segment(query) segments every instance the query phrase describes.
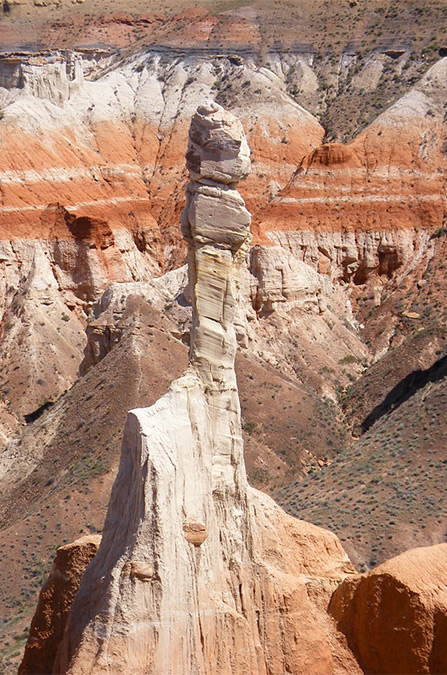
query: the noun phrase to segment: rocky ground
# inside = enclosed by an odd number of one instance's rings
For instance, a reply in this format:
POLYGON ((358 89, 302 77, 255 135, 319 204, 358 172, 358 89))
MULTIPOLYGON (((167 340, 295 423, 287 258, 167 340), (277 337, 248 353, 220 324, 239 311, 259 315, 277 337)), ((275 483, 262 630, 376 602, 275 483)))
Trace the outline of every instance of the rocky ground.
POLYGON ((0 359, 0 436, 3 446, 0 463, 3 576, 1 641, 5 673, 17 662, 36 595, 58 545, 90 532, 100 531, 118 459, 122 428, 128 408, 154 403, 186 366, 190 310, 185 284, 175 271, 157 286, 150 280, 185 263, 185 249, 177 225, 184 201, 186 130, 198 100, 210 96, 240 115, 252 150, 253 172, 241 189, 253 219, 254 242, 243 287, 243 309, 237 323, 239 347, 237 363, 249 478, 253 484, 273 493, 289 512, 336 531, 355 563, 364 570, 411 546, 443 542, 447 533, 442 470, 445 452, 443 421, 445 334, 445 115, 445 20, 442 2, 406 2, 391 10, 385 2, 315 3, 225 3, 196 9, 174 2, 160 15, 148 5, 98 4, 4 2, 0 28, 0 121, 2 148, 0 160, 0 359), (108 284, 126 281, 107 296, 97 304, 108 284))

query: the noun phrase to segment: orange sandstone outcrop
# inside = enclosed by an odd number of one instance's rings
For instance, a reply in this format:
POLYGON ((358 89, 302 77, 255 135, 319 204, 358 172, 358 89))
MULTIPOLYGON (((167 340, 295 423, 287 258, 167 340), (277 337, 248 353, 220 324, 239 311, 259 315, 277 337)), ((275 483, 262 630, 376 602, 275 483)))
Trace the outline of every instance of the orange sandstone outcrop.
POLYGON ((50 574, 40 593, 39 600, 32 622, 24 656, 18 671, 20 675, 46 675, 52 672, 55 656, 63 635, 68 614, 75 595, 78 589, 83 573, 96 554, 101 540, 101 535, 87 535, 58 549, 50 574))
POLYGON ((335 592, 330 603, 329 612, 336 619, 338 628, 345 634, 349 645, 365 672, 386 674, 431 673, 447 673, 447 645, 446 641, 447 619, 447 543, 434 546, 412 549, 382 564, 367 574, 347 578, 335 592))

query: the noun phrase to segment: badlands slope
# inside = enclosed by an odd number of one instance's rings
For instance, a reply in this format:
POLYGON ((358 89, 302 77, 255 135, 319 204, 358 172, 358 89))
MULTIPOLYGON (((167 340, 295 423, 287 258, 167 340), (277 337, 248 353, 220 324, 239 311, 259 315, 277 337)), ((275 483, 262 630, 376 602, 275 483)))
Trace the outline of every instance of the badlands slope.
MULTIPOLYGON (((351 301, 355 301, 358 288, 369 283, 378 297, 397 269, 403 276, 424 253, 430 234, 443 223, 445 194, 444 109, 446 59, 433 66, 421 82, 347 146, 321 144, 324 132, 317 120, 288 96, 279 56, 271 56, 270 67, 259 67, 253 59, 183 55, 172 60, 154 51, 113 62, 102 54, 84 60, 79 54, 4 57, 4 86, 0 91, 2 100, 1 215, 3 337, 5 370, 4 386, 15 389, 9 400, 17 414, 31 414, 48 400, 53 400, 74 381, 82 347, 83 317, 110 280, 143 281, 183 262, 184 248, 175 226, 182 208, 183 166, 181 156, 187 122, 197 98, 220 97, 220 88, 239 89, 235 108, 246 127, 253 154, 254 169, 244 188, 244 197, 254 217, 255 242, 279 245, 280 258, 284 250, 333 281, 351 284, 351 301), (26 310, 24 296, 53 309, 40 318, 35 310, 17 327, 13 318, 26 310), (16 372, 18 342, 28 357, 16 372), (57 316, 62 317, 70 330, 57 335, 57 316), (46 364, 46 377, 37 376, 41 354, 46 364), (62 355, 68 348, 74 356, 71 363, 62 355)), ((254 253, 253 265, 267 264, 269 253, 254 253)), ((288 290, 278 277, 278 300, 287 299, 288 290)), ((254 304, 257 311, 267 305, 259 293, 254 304)))
MULTIPOLYGON (((80 578, 67 569, 65 592, 57 580, 64 551, 83 556, 85 538, 58 551, 58 559, 42 592, 19 673, 35 673, 44 661, 49 671, 73 673, 123 671, 165 673, 189 672, 268 673, 349 673, 369 671, 402 673, 444 671, 446 655, 441 636, 445 619, 444 574, 446 545, 409 551, 364 576, 356 576, 336 540, 301 521, 289 520, 273 501, 247 484, 242 451, 242 428, 234 362, 237 345, 235 326, 242 268, 250 240, 250 217, 236 188, 237 180, 248 173, 250 161, 241 123, 213 102, 199 107, 191 122, 187 159, 191 179, 181 223, 188 246, 189 289, 180 295, 192 297, 191 349, 187 371, 154 406, 129 412, 123 438, 120 468, 114 484, 99 551, 82 578, 63 633, 63 617, 54 613, 56 593, 64 609, 71 601, 80 578), (394 634, 390 645, 380 637, 383 629, 394 634), (336 623, 327 620, 326 608, 336 623)), ((102 298, 103 310, 113 296, 113 285, 102 298)), ((90 352, 91 357, 101 357, 101 340, 90 352)))
MULTIPOLYGON (((10 3, 0 22, 3 51, 0 57, 0 319, 2 480, 3 624, 4 665, 14 661, 40 580, 58 544, 101 527, 118 457, 121 431, 128 407, 152 404, 184 367, 190 319, 189 299, 175 270, 184 263, 186 250, 177 227, 184 202, 184 155, 189 119, 199 99, 213 98, 231 108, 242 120, 252 151, 252 174, 240 189, 253 216, 254 241, 243 286, 244 305, 236 327, 241 353, 238 366, 250 481, 271 490, 289 485, 284 501, 295 512, 338 530, 356 563, 368 566, 413 545, 442 541, 446 528, 443 514, 436 518, 430 505, 408 526, 374 534, 374 513, 389 507, 389 481, 381 477, 380 505, 371 515, 367 500, 355 492, 351 503, 337 501, 345 480, 344 453, 331 465, 339 450, 349 453, 351 428, 357 436, 366 418, 413 371, 430 369, 445 353, 444 233, 446 161, 444 23, 435 1, 419 16, 417 3, 400 3, 396 17, 380 3, 305 4, 301 7, 300 44, 292 44, 298 19, 284 21, 284 7, 276 6, 270 20, 259 2, 249 8, 221 5, 222 14, 169 6, 166 17, 106 16, 90 2, 72 4, 10 3), (359 541, 350 504, 363 499, 357 507, 365 510, 359 541), (329 509, 314 513, 328 479, 329 509), (294 483, 310 472, 302 503, 294 483), (169 270, 173 271, 155 290, 153 280, 169 270), (36 52, 36 32, 45 37, 36 52), (341 391, 355 379, 357 390, 341 391), (118 285, 100 298, 111 281, 118 285)), ((429 455, 431 418, 416 418, 403 407, 398 421, 383 419, 352 452, 373 452, 374 458, 392 445, 396 428, 405 423, 409 437, 398 441, 421 447, 410 470, 424 476, 417 499, 444 500, 443 483, 431 481, 445 450, 440 427, 434 456, 429 455)), ((407 522, 414 503, 401 501, 396 513, 383 512, 386 519, 407 522)), ((361 482, 372 492, 371 462, 365 461, 361 482)), ((400 471, 401 459, 387 456, 386 472, 400 471)))

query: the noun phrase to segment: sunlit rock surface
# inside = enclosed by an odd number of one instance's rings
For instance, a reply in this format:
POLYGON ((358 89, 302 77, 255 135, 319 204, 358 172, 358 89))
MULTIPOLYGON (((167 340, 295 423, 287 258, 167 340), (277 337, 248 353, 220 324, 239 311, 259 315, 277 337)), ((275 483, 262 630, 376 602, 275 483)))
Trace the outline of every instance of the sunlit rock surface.
POLYGON ((243 459, 240 410, 234 370, 235 338, 233 320, 238 298, 239 269, 249 241, 249 215, 233 185, 249 171, 248 151, 242 128, 236 119, 215 105, 200 106, 191 123, 190 142, 199 146, 196 155, 201 156, 209 138, 203 175, 195 159, 182 224, 189 247, 189 270, 194 309, 190 365, 185 375, 171 384, 170 391, 151 408, 130 411, 125 429, 120 468, 112 493, 100 550, 84 577, 70 615, 69 623, 53 672, 86 673, 241 673, 360 673, 325 611, 330 595, 340 581, 354 570, 335 535, 286 515, 270 498, 248 486, 243 459), (203 186, 210 188, 211 207, 204 209, 191 207, 203 186), (228 183, 232 183, 232 212, 225 211, 225 195, 228 183))

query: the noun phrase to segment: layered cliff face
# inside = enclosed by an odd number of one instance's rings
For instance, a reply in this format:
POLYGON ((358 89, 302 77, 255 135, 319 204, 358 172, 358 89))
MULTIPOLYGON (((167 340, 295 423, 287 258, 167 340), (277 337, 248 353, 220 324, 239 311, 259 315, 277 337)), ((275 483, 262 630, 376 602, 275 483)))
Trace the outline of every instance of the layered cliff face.
POLYGON ((11 417, 2 423, 4 437, 9 438, 25 415, 34 414, 44 404, 55 401, 75 381, 85 342, 81 337, 91 305, 111 281, 146 281, 183 262, 186 249, 175 225, 182 209, 184 172, 182 152, 188 123, 198 98, 216 95, 222 81, 239 89, 238 105, 244 110, 244 124, 250 131, 252 145, 257 149, 257 170, 247 189, 248 202, 258 202, 270 184, 285 186, 300 158, 318 145, 324 132, 316 119, 288 98, 282 78, 256 65, 253 58, 235 62, 224 56, 177 55, 169 59, 162 52, 152 51, 118 61, 115 52, 95 50, 81 53, 7 54, 0 59, 0 96, 2 147, 0 163, 0 262, 1 354, 5 367, 2 384, 11 417), (68 348, 69 358, 61 353, 61 340, 68 348), (33 363, 38 359, 40 371, 37 377, 33 363), (284 135, 291 138, 290 144, 280 143, 284 135))
POLYGON ((189 369, 153 407, 129 412, 124 436, 120 469, 112 493, 100 550, 84 577, 70 615, 68 627, 53 672, 154 672, 284 673, 359 672, 354 660, 338 640, 322 607, 338 581, 352 568, 334 535, 286 516, 268 497, 248 487, 242 455, 240 410, 234 372, 235 335, 232 325, 237 300, 239 268, 249 241, 249 216, 234 185, 249 169, 248 150, 240 122, 214 104, 199 108, 191 124, 188 166, 192 180, 188 188, 188 203, 183 218, 183 230, 189 242, 189 265, 193 303, 193 330, 189 369))
POLYGON ((0 32, 3 45, 11 44, 11 54, 2 53, 0 73, 1 189, 3 208, 0 287, 0 439, 3 446, 0 467, 3 562, 1 613, 9 619, 0 632, 6 664, 19 632, 30 623, 21 609, 33 602, 35 572, 47 562, 63 531, 69 539, 101 523, 119 447, 115 429, 122 429, 126 409, 134 405, 151 405, 185 366, 186 348, 176 338, 188 341, 192 310, 183 272, 175 270, 157 281, 152 277, 183 262, 186 248, 176 225, 184 202, 183 146, 197 97, 208 96, 239 112, 252 147, 252 173, 240 188, 254 219, 254 245, 240 279, 242 302, 234 321, 241 353, 238 368, 249 471, 255 482, 271 489, 285 485, 288 512, 329 527, 343 537, 352 560, 370 567, 410 546, 445 541, 443 466, 443 383, 428 384, 413 401, 386 416, 350 450, 336 400, 359 428, 375 407, 387 410, 419 375, 443 372, 445 305, 445 183, 445 58, 412 89, 431 63, 445 54, 445 12, 438 0, 399 3, 383 13, 382 2, 300 3, 300 17, 291 4, 256 1, 218 13, 196 8, 174 16, 182 0, 167 8, 168 15, 136 15, 151 8, 133 1, 131 13, 107 14, 113 4, 126 8, 126 0, 104 0, 99 17, 91 3, 71 3, 67 15, 65 1, 4 1, 0 32), (359 376, 358 385, 342 393, 340 386, 359 376), (34 39, 55 51, 38 53, 34 39), (320 117, 324 129, 295 102, 320 117), (367 363, 391 352, 369 372, 367 363), (48 33, 37 21, 46 11, 48 33), (315 11, 309 24, 303 12, 315 11), (312 481, 297 481, 310 471, 312 481), (116 46, 133 45, 117 54, 116 46))
POLYGON ((274 242, 288 248, 298 257, 333 278, 362 285, 372 276, 378 285, 384 285, 396 273, 403 275, 424 255, 430 233, 444 224, 446 216, 445 174, 446 170, 445 142, 445 74, 447 70, 447 58, 434 65, 414 88, 383 113, 348 145, 338 143, 324 144, 302 160, 296 173, 286 188, 259 214, 260 228, 274 242))
MULTIPOLYGON (((143 282, 184 261, 186 248, 175 226, 182 207, 185 176, 180 152, 197 98, 209 96, 226 101, 240 115, 253 151, 253 168, 242 193, 254 217, 254 243, 258 245, 251 258, 255 277, 264 279, 251 292, 254 311, 287 310, 286 322, 294 320, 287 304, 294 292, 289 289, 291 273, 309 278, 309 269, 297 267, 302 261, 349 293, 338 293, 337 306, 352 301, 355 313, 357 297, 367 283, 379 302, 391 279, 402 279, 430 256, 429 235, 443 224, 445 208, 445 166, 443 112, 445 58, 431 68, 422 81, 349 144, 321 144, 325 132, 317 120, 290 97, 290 78, 303 70, 304 54, 266 52, 264 66, 249 51, 242 56, 181 52, 154 49, 120 58, 113 51, 101 49, 74 52, 10 53, 0 59, 2 154, 0 160, 0 254, 1 357, 6 365, 2 382, 6 410, 1 412, 1 432, 5 439, 11 438, 25 418, 55 400, 75 382, 85 343, 82 333, 92 304, 111 281, 143 282)), ((337 371, 337 362, 350 352, 361 361, 367 355, 357 340, 341 329, 342 346, 328 368, 337 371)), ((270 362, 279 362, 278 351, 268 346, 274 331, 270 330, 257 351, 268 353, 270 362)), ((332 340, 326 327, 334 322, 327 312, 313 332, 332 340)), ((333 305, 318 294, 318 311, 333 305)), ((328 286, 321 275, 310 283, 328 286)), ((317 304, 302 300, 306 312, 317 304)))
MULTIPOLYGON (((144 230, 137 241, 140 251, 146 247, 160 263, 169 262, 172 256, 166 236, 166 222, 182 192, 183 157, 179 149, 186 140, 188 121, 195 108, 197 97, 219 97, 221 89, 233 90, 233 106, 240 109, 260 166, 246 188, 247 195, 254 201, 273 179, 281 186, 288 180, 300 158, 319 144, 324 132, 316 119, 287 96, 284 77, 257 65, 254 56, 236 60, 222 55, 178 54, 167 55, 155 48, 118 61, 116 54, 50 52, 39 57, 10 54, 2 57, 1 68, 3 75, 1 94, 3 152, 2 156, 3 234, 14 233, 14 238, 38 236, 44 239, 93 240, 108 259, 114 244, 113 237, 101 237, 101 223, 77 223, 69 214, 107 221, 112 230, 144 230), (58 203, 70 212, 56 218, 48 207, 58 203), (161 250, 155 247, 158 227, 164 234, 161 250)), ((115 245, 124 252, 126 240, 118 240, 115 245)), ((179 243, 178 232, 172 231, 175 243, 179 243)))

